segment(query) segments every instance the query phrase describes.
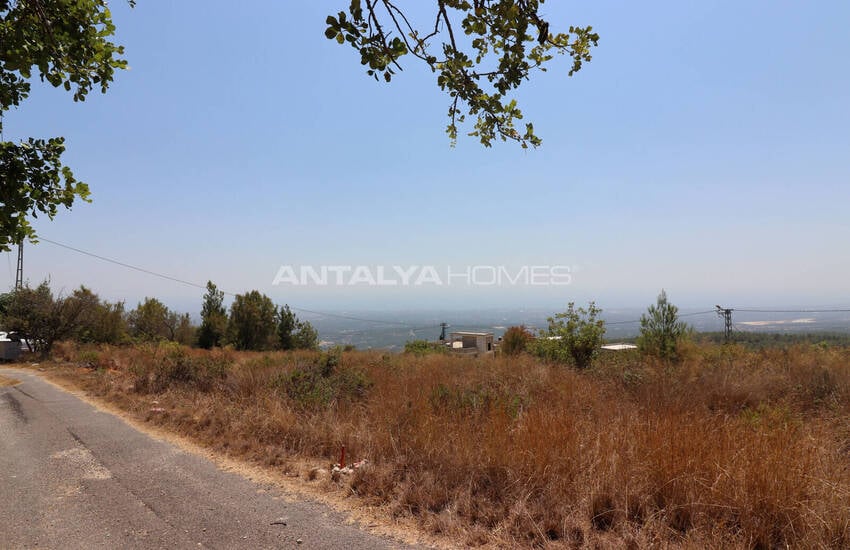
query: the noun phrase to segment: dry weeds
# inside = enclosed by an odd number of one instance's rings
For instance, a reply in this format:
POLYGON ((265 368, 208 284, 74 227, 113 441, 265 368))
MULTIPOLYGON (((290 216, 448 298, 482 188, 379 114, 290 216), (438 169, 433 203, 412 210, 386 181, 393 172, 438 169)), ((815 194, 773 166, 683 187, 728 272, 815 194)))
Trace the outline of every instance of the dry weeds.
POLYGON ((58 368, 64 377, 138 417, 230 455, 310 476, 304 460, 325 468, 336 459, 343 444, 352 459, 367 458, 371 463, 340 484, 367 504, 381 506, 395 517, 413 517, 427 532, 449 536, 465 544, 534 547, 638 547, 655 546, 767 548, 786 547, 849 547, 850 539, 850 350, 809 346, 752 351, 736 347, 692 346, 679 365, 647 362, 632 354, 609 354, 584 373, 523 357, 479 360, 448 355, 414 356, 349 351, 339 357, 309 353, 241 353, 180 349, 172 346, 78 350, 67 344, 58 350, 59 361, 90 364, 94 369, 58 368))

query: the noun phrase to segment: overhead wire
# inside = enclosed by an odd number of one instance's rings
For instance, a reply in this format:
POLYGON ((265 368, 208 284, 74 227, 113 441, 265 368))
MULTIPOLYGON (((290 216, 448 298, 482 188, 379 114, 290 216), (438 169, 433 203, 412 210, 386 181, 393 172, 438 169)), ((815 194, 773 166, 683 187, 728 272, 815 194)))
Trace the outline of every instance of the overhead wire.
MULTIPOLYGON (((44 237, 39 237, 39 240, 93 258, 152 276, 200 289, 206 289, 206 285, 183 279, 144 268, 91 252, 44 237)), ((352 315, 327 312, 305 308, 296 305, 288 304, 291 309, 301 312, 328 318, 333 318, 385 325, 415 332, 427 329, 440 328, 440 324, 415 327, 406 322, 370 318, 352 315)), ((736 312, 759 313, 850 313, 850 308, 820 309, 802 309, 792 310, 745 308, 732 308, 736 312)), ((680 314, 679 318, 717 313, 716 309, 680 314)), ((613 326, 639 323, 641 319, 605 322, 606 326, 613 326)), ((480 328, 480 326, 472 325, 452 325, 456 328, 480 328)), ((12 272, 11 265, 11 255, 10 251, 7 255, 10 277, 12 272)), ((231 296, 238 296, 233 292, 221 290, 223 294, 231 296)), ((364 330, 346 333, 350 335, 366 332, 364 330)))
MULTIPOLYGON (((205 285, 157 272, 127 263, 94 253, 62 243, 40 236, 39 240, 91 257, 126 268, 174 282, 201 289, 207 289, 205 285)), ((291 309, 301 312, 327 317, 403 327, 410 327, 410 324, 398 321, 389 321, 342 314, 329 313, 288 304, 291 309)), ((235 296, 238 294, 229 291, 221 290, 224 295, 235 296)))

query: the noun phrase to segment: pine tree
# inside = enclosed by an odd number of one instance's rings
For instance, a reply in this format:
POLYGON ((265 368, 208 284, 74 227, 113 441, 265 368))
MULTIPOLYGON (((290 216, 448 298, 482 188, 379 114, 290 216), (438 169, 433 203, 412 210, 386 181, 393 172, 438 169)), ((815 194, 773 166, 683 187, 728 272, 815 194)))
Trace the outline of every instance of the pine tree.
POLYGON ((641 316, 640 327, 640 335, 638 339, 639 349, 645 353, 659 357, 666 360, 675 360, 678 355, 678 349, 680 341, 688 334, 690 330, 687 324, 679 320, 677 307, 668 301, 666 293, 663 289, 658 296, 656 304, 648 308, 647 313, 641 316))
POLYGON ((221 345, 227 328, 227 315, 226 310, 223 304, 224 293, 218 289, 210 280, 207 284, 207 291, 205 295, 201 313, 202 323, 198 333, 198 345, 203 348, 208 349, 221 345))

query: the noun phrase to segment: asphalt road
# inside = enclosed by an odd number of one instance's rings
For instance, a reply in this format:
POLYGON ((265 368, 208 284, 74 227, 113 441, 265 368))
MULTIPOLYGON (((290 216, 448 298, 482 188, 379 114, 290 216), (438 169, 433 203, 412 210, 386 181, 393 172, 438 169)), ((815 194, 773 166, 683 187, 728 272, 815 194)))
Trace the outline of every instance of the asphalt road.
POLYGON ((343 516, 322 504, 306 501, 289 502, 278 489, 222 470, 211 461, 144 434, 113 415, 98 410, 74 396, 40 379, 34 372, 0 368, 0 373, 22 381, 18 385, 0 388, 0 548, 319 548, 348 549, 399 548, 403 546, 346 524, 343 516))

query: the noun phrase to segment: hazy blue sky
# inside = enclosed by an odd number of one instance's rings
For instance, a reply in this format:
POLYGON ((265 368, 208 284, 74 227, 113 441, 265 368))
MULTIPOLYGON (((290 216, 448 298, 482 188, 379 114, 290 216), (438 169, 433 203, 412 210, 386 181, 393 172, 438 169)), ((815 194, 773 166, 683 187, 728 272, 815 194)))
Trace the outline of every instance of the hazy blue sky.
MULTIPOLYGON (((191 281, 213 280, 226 290, 260 289, 281 302, 331 310, 417 307, 562 306, 566 301, 595 299, 606 308, 649 304, 662 286, 681 306, 850 305, 850 70, 850 3, 842 1, 546 2, 545 11, 556 27, 591 23, 602 38, 591 63, 571 79, 564 59, 526 85, 517 97, 545 144, 526 152, 508 143, 484 149, 472 138, 462 138, 453 149, 444 133, 448 103, 428 69, 412 64, 389 86, 367 78, 354 51, 323 38, 324 16, 347 5, 347 1, 302 2, 142 1, 132 10, 118 0, 112 7, 131 70, 119 74, 109 92, 76 105, 63 91, 37 86, 30 100, 5 118, 6 137, 64 135, 68 141, 66 160, 92 188, 94 202, 37 225, 44 237, 191 281), (270 286, 281 265, 569 265, 575 268, 572 286, 543 288, 348 288, 310 289, 270 286)), ((183 310, 198 311, 202 291, 138 274, 43 243, 27 247, 26 276, 35 283, 48 276, 66 291, 84 282, 108 298, 131 302, 152 294, 183 310)))

